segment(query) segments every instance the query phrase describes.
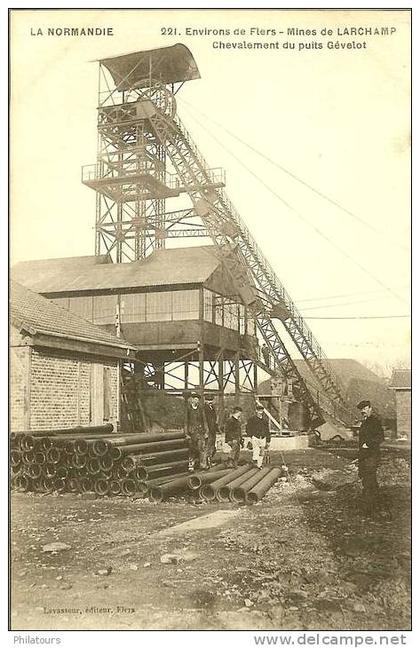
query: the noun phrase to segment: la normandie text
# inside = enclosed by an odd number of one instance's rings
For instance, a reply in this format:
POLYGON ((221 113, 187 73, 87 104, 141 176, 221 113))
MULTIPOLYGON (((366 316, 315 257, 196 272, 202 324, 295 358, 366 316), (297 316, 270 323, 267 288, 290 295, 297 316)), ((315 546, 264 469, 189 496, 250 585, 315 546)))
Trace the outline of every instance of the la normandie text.
POLYGON ((76 37, 83 36, 114 36, 114 27, 57 27, 39 28, 32 27, 30 31, 30 36, 51 36, 55 37, 70 36, 76 37))

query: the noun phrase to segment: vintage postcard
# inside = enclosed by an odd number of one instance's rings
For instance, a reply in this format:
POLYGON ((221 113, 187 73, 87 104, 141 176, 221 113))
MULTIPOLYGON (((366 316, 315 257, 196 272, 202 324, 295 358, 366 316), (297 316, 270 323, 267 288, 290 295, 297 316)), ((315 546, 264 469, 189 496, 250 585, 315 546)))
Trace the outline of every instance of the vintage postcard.
POLYGON ((394 645, 405 645, 411 626, 411 194, 411 11, 407 9, 251 9, 15 10, 10 10, 11 194, 10 229, 10 627, 17 643, 31 643, 31 634, 72 630, 249 630, 260 644, 288 639, 309 646, 340 631, 372 640, 374 631, 394 645))

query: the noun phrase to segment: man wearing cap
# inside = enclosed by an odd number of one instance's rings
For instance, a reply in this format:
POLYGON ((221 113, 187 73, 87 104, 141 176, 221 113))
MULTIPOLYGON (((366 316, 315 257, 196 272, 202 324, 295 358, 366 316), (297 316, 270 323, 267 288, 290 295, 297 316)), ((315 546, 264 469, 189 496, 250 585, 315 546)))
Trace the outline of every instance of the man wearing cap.
POLYGON ((364 504, 365 513, 370 516, 374 515, 378 500, 379 487, 376 474, 380 459, 380 445, 384 439, 384 435, 381 423, 378 418, 373 412, 370 400, 363 400, 358 403, 357 407, 361 412, 363 418, 359 432, 359 464, 358 468, 359 476, 362 479, 363 491, 362 495, 364 504))
POLYGON ((263 416, 264 407, 260 404, 257 404, 255 414, 248 419, 246 430, 247 436, 251 438, 252 448, 252 459, 258 468, 262 468, 263 458, 265 449, 269 450, 271 437, 268 421, 263 416))
POLYGON ((184 427, 184 431, 185 435, 189 441, 189 471, 195 468, 206 469, 207 465, 206 458, 206 443, 208 436, 208 429, 203 407, 200 402, 200 397, 198 393, 193 392, 187 404, 184 427))
POLYGON ((225 426, 225 441, 231 448, 231 452, 228 461, 228 465, 231 467, 237 467, 240 453, 240 450, 243 443, 242 438, 241 422, 242 408, 238 406, 235 406, 225 426))
POLYGON ((208 435, 206 451, 206 457, 209 468, 212 464, 212 460, 216 451, 216 434, 220 432, 217 420, 217 413, 214 404, 214 396, 208 393, 205 397, 204 412, 208 430, 208 435))

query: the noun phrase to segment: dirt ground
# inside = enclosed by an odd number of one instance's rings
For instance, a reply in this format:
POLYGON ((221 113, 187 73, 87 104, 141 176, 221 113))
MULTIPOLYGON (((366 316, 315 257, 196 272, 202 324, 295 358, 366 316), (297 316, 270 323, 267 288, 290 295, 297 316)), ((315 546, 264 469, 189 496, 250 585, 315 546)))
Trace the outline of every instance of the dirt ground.
MULTIPOLYGON (((290 482, 278 482, 258 505, 248 506, 199 503, 180 497, 157 505, 145 499, 101 498, 85 495, 12 494, 12 629, 309 629, 409 630, 410 626, 410 498, 409 448, 384 447, 379 476, 386 514, 373 521, 360 516, 358 505, 360 487, 354 462, 354 447, 300 450, 285 453, 291 476, 290 482), (41 548, 51 542, 64 542, 71 548, 55 553, 44 553, 41 548), (173 554, 172 563, 160 562, 164 554, 173 554)), ((272 452, 272 463, 281 464, 281 455, 272 452)))

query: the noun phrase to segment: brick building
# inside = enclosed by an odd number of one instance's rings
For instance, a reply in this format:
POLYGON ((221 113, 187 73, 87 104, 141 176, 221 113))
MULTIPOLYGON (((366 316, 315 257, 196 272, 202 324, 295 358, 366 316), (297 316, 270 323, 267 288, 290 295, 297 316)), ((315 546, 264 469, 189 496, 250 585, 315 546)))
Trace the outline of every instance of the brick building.
POLYGON ((397 436, 400 437, 405 436, 409 439, 411 439, 411 371, 407 370, 395 370, 392 375, 389 388, 395 391, 397 419, 397 436))
POLYGON ((122 360, 131 360, 135 355, 135 348, 124 340, 66 310, 15 282, 11 282, 10 303, 11 326, 10 331, 10 410, 12 431, 33 430, 56 427, 70 427, 78 425, 100 424, 106 421, 115 422, 119 420, 119 389, 121 365, 122 360))

